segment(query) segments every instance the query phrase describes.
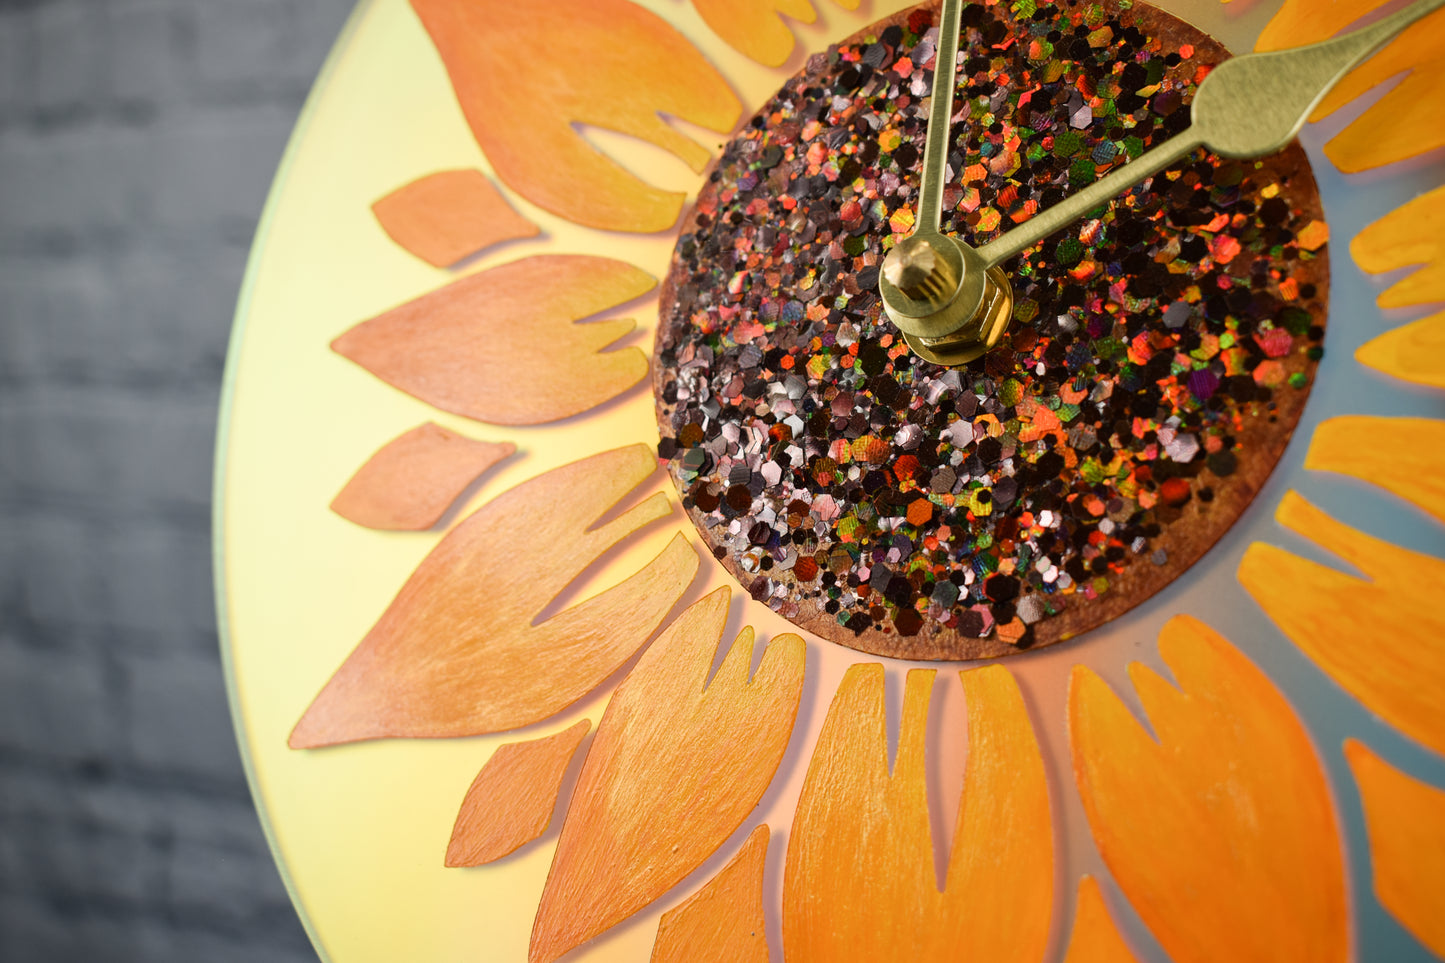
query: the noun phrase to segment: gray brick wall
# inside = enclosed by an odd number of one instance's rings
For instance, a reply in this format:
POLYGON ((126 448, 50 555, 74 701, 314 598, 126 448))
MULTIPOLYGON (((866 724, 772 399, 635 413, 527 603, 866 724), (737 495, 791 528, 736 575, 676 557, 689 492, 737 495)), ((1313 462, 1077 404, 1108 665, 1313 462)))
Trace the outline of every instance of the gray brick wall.
POLYGON ((305 961, 314 958, 266 850, 246 789, 226 710, 216 642, 209 570, 209 495, 211 450, 225 344, 243 266, 264 194, 303 99, 351 4, 350 0, 0 0, 0 963, 305 961))

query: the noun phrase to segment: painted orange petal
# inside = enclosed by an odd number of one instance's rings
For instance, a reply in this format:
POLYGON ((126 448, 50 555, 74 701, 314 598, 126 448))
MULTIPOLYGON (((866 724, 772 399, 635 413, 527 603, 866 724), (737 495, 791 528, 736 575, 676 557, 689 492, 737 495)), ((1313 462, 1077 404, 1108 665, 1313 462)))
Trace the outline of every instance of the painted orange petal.
MULTIPOLYGON (((1436 105, 1445 93, 1445 78, 1438 66, 1442 56, 1439 39, 1445 26, 1445 13, 1436 13, 1420 21, 1343 79, 1322 101, 1311 119, 1319 120, 1400 72, 1414 71, 1326 145, 1325 152, 1343 172, 1358 172, 1402 160, 1445 145, 1445 131, 1436 121, 1436 105)), ((1387 4, 1391 0, 1334 0, 1329 4, 1316 0, 1287 0, 1259 37, 1256 50, 1284 49, 1324 40, 1369 13, 1387 4)))
POLYGON ((1445 475, 1441 471, 1442 463, 1441 452, 1445 450, 1445 421, 1420 418, 1393 418, 1370 416, 1342 416, 1327 420, 1317 428, 1311 440, 1304 464, 1304 468, 1339 473, 1382 487, 1424 509, 1441 522, 1445 522, 1445 475), (1390 471, 1380 472, 1380 465, 1391 465, 1390 471))
POLYGON ((1254 542, 1246 551, 1238 572, 1239 580, 1284 633, 1340 685, 1386 721, 1436 751, 1445 753, 1445 649, 1434 641, 1445 636, 1445 615, 1438 604, 1439 587, 1445 584, 1445 562, 1380 541, 1334 519, 1292 491, 1286 493, 1275 515, 1279 522, 1350 563, 1365 576, 1364 580, 1308 560, 1274 546, 1254 542))
POLYGON ((1403 72, 1407 75, 1357 119, 1324 146, 1325 153, 1343 171, 1351 174, 1413 157, 1445 145, 1445 133, 1438 122, 1438 105, 1445 90, 1441 69, 1445 64, 1440 38, 1445 35, 1445 10, 1422 19, 1341 81, 1324 99, 1313 116, 1318 120, 1403 72))
POLYGON ((621 539, 671 511, 660 492, 592 531, 587 528, 656 470, 655 454, 642 444, 598 454, 531 479, 498 496, 454 528, 421 563, 382 616, 313 702, 290 735, 291 748, 309 748, 374 738, 467 736, 507 730, 541 721, 585 695, 639 649, 689 585, 698 567, 698 556, 679 533, 651 563, 619 584, 534 626, 532 621, 580 572, 621 539))
POLYGON ((650 275, 624 262, 590 256, 546 255, 521 260, 462 278, 438 290, 353 327, 331 343, 333 349, 394 386, 438 408, 478 420, 503 425, 535 425, 578 414, 615 397, 641 380, 648 372, 647 354, 635 346, 601 353, 601 349, 634 329, 631 319, 574 323, 650 291, 657 283, 650 275))
POLYGON ((1097 881, 1085 874, 1080 880, 1076 913, 1067 953, 1064 963, 1137 963, 1137 959, 1124 941, 1110 915, 1097 881))
POLYGON ((433 173, 410 183, 375 202, 372 210, 386 233, 401 247, 436 267, 447 267, 494 244, 539 235, 539 228, 528 219, 515 212, 488 178, 478 169, 460 169, 433 173))
POLYGON ((1445 791, 1410 777, 1383 760, 1362 743, 1352 739, 1345 742, 1344 751, 1360 791, 1369 841, 1375 893, 1383 908, 1436 955, 1445 957, 1445 791))
POLYGON ((1273 963, 1280 960, 1343 961, 1349 954, 1348 914, 1339 834, 1326 780, 1305 730, 1283 696, 1256 666, 1206 625, 1178 615, 1160 633, 1159 651, 1179 684, 1177 689, 1139 662, 1130 665, 1130 676, 1159 741, 1155 741, 1099 676, 1083 665, 1074 666, 1069 695, 1069 727, 1075 777, 1096 843, 1119 886, 1175 963, 1229 960, 1238 963, 1273 963))
POLYGON ((548 827, 568 764, 591 726, 586 718, 567 729, 541 739, 501 745, 483 767, 468 790, 456 819, 444 863, 450 867, 478 866, 502 858, 541 835, 548 827))
POLYGON ((717 850, 748 816, 768 786, 787 746, 798 708, 804 674, 805 647, 801 638, 788 633, 770 641, 755 676, 747 679, 753 651, 753 629, 742 630, 710 684, 707 680, 727 618, 729 594, 725 587, 696 602, 657 638, 612 697, 579 777, 535 921, 529 955, 530 963, 548 963, 658 899, 717 850))
POLYGON ((925 779, 924 746, 934 670, 912 670, 907 677, 897 760, 889 776, 882 665, 861 663, 850 668, 831 704, 799 799, 790 836, 784 886, 783 931, 785 958, 791 963, 853 959, 875 961, 972 961, 1035 963, 1044 955, 1049 935, 1053 879, 1053 845, 1047 787, 1041 756, 1017 683, 999 664, 961 673, 969 712, 967 768, 945 891, 937 888, 925 779))
POLYGON ((1286 0, 1258 37, 1255 49, 1261 51, 1284 49, 1313 43, 1334 35, 1370 12, 1391 2, 1390 0, 1286 0))
POLYGON ((1377 337, 1356 349, 1354 356, 1360 363, 1398 379, 1439 389, 1445 389, 1445 311, 1402 326, 1377 337))
POLYGON ((668 125, 660 115, 668 114, 721 133, 733 128, 742 106, 724 79, 690 42, 660 17, 626 0, 557 0, 544 4, 520 4, 506 0, 411 0, 438 50, 470 128, 499 178, 533 204, 580 224, 597 229, 646 232, 666 230, 676 222, 685 195, 652 188, 587 143, 573 125, 588 124, 644 139, 671 152, 700 172, 707 163, 709 152, 668 125))
POLYGON ((816 14, 809 0, 693 0, 694 7, 711 28, 730 46, 754 60, 769 66, 781 66, 795 47, 795 37, 780 15, 805 23, 814 23, 816 14))
POLYGON ((763 873, 769 835, 768 826, 760 825, 751 834, 741 850, 704 888, 674 909, 663 914, 650 963, 769 963, 762 895, 763 873))
POLYGON ((1377 299, 1381 306, 1390 308, 1428 303, 1445 299, 1445 186, 1420 196, 1396 209, 1365 228, 1351 241, 1351 253, 1359 267, 1368 273, 1377 274, 1417 265, 1422 266, 1387 289, 1377 299))
POLYGON ((473 481, 516 451, 512 443, 489 443, 471 439, 428 422, 397 437, 372 455, 330 504, 333 511, 355 523, 372 529, 418 531, 432 527, 473 481))

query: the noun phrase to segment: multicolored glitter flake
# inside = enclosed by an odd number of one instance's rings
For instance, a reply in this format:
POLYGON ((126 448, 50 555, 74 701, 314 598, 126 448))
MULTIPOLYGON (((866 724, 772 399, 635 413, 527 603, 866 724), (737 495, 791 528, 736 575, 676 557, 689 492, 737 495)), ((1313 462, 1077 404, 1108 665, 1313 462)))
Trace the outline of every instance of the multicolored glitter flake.
MULTIPOLYGON (((655 383, 662 440, 659 449, 699 530, 756 599, 823 636, 873 652, 926 659, 993 656, 1074 636, 1134 606, 1196 561, 1240 513, 1277 459, 1299 414, 1318 359, 1327 289, 1326 230, 1308 164, 1298 147, 1263 161, 1233 162, 1199 153, 1006 264, 1015 288, 1015 318, 1005 344, 965 368, 948 370, 914 358, 880 310, 876 278, 885 251, 911 231, 934 61, 936 10, 918 7, 812 58, 727 147, 683 230, 663 297, 655 383)), ((1016 2, 965 6, 943 228, 979 245, 1187 126, 1192 93, 1224 50, 1191 27, 1143 4, 1016 2)))

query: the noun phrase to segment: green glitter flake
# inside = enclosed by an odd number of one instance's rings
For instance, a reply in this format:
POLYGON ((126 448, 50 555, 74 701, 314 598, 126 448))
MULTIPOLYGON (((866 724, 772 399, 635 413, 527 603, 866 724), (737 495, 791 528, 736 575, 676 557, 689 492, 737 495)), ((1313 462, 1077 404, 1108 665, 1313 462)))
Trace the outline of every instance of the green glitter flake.
POLYGON ((1303 309, 1295 307, 1286 307, 1279 317, 1279 323, 1289 331, 1292 335, 1299 336, 1306 334, 1309 328, 1314 322, 1311 313, 1303 309))
POLYGON ((1084 146, 1084 139, 1074 131, 1070 130, 1059 134, 1055 137, 1052 153, 1055 158, 1062 159, 1072 157, 1080 152, 1084 146))
POLYGON ((1055 258, 1059 264, 1065 267, 1071 267, 1079 263, 1087 251, 1085 245, 1075 238, 1068 238, 1058 244, 1055 250, 1055 258))
POLYGON ((1075 160, 1069 168, 1069 181, 1071 186, 1086 186, 1098 178, 1097 167, 1089 157, 1082 157, 1075 160))

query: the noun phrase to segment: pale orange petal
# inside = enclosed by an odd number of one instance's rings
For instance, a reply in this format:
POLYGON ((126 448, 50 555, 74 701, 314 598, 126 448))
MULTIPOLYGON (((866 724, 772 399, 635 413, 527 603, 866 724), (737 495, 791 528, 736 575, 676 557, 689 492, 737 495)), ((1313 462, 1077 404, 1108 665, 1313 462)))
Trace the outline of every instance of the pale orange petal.
POLYGON ((1286 0, 1258 37, 1255 49, 1261 51, 1284 49, 1305 45, 1332 36, 1372 11, 1391 2, 1391 0, 1286 0))
MULTIPOLYGON (((1445 145, 1445 129, 1438 122, 1438 104, 1445 91, 1445 76, 1440 69, 1445 56, 1440 40, 1445 28, 1445 12, 1436 13, 1419 21, 1342 80, 1321 103, 1311 118, 1318 121, 1377 85, 1404 71, 1412 72, 1325 146, 1326 155, 1344 172, 1358 172, 1402 160, 1445 145)), ((1300 46, 1325 39, 1391 0, 1287 0, 1257 41, 1256 50, 1272 50, 1300 46)))
POLYGON ((502 745, 488 760, 471 785, 458 812, 444 862, 449 867, 477 866, 499 859, 541 835, 548 826, 568 765, 591 724, 585 719, 569 728, 541 739, 502 745))
POLYGON ((1445 421, 1422 418, 1392 418, 1360 415, 1335 417, 1322 423, 1312 437, 1304 465, 1308 469, 1341 473, 1384 488, 1424 509, 1440 521, 1445 522, 1445 421))
MULTIPOLYGON (((1436 10, 1399 34, 1376 54, 1340 80, 1324 97, 1316 109, 1314 120, 1327 116, 1378 85, 1403 72, 1414 70, 1417 76, 1435 70, 1434 65, 1445 58, 1440 42, 1445 35, 1445 13, 1436 10)), ((1371 3, 1373 9, 1384 3, 1371 3)))
POLYGON ((752 59, 769 66, 781 66, 795 47, 795 37, 780 15, 805 23, 814 23, 816 14, 809 0, 693 0, 694 7, 713 30, 732 47, 752 59))
POLYGON ((1178 615, 1162 630, 1158 650, 1179 684, 1177 689, 1143 664, 1132 663, 1129 673, 1158 740, 1153 739, 1102 679, 1086 666, 1074 666, 1069 695, 1069 728, 1075 776, 1095 842, 1119 886, 1175 963, 1277 963, 1282 960, 1343 961, 1349 956, 1348 911, 1339 833, 1325 777, 1305 730, 1283 695, 1245 656, 1201 622, 1178 615))
POLYGON ((1271 545, 1256 542, 1248 548, 1239 566, 1238 579, 1285 634, 1340 685, 1386 721, 1438 752, 1445 752, 1445 647, 1437 642, 1445 636, 1445 612, 1439 604, 1440 587, 1445 584, 1445 562, 1380 541, 1328 516, 1293 491, 1286 493, 1275 515, 1278 521, 1359 569, 1364 579, 1318 564, 1271 545))
POLYGON ((662 916, 650 963, 768 963, 769 954, 765 929, 762 888, 769 829, 761 824, 752 833, 738 854, 696 894, 662 916))
POLYGON ((546 255, 529 258, 471 275, 351 328, 331 343, 333 349, 392 385, 436 407, 495 425, 534 425, 577 414, 609 400, 639 382, 648 372, 647 354, 635 346, 604 352, 600 350, 634 329, 631 319, 575 322, 642 295, 656 286, 653 277, 625 262, 590 256, 546 255))
POLYGON ((433 526, 468 486, 487 470, 516 451, 512 443, 490 443, 470 439, 428 422, 397 437, 372 455, 331 502, 331 510, 357 524, 379 530, 423 530, 433 526))
POLYGON ((1398 379, 1445 390, 1445 311, 1402 326, 1379 336, 1359 347, 1353 354, 1357 361, 1398 379))
MULTIPOLYGON (((1437 60, 1432 63, 1422 64, 1324 146, 1325 155, 1343 172, 1354 173, 1373 169, 1423 154, 1445 145, 1445 126, 1438 122, 1439 105, 1445 98, 1445 60, 1437 60)), ((1437 15, 1421 22, 1421 29, 1430 23, 1445 24, 1445 16, 1437 15)), ((1431 41, 1439 46, 1441 36, 1437 33, 1431 41)))
POLYGON ((1137 963, 1137 959, 1124 941, 1106 906, 1098 884, 1091 876, 1085 875, 1080 880, 1075 919, 1064 963, 1137 963))
POLYGON ((666 230, 676 222, 685 195, 655 189, 588 144, 572 125, 588 124, 645 139, 671 152, 700 171, 710 158, 706 150, 670 126, 660 115, 671 115, 720 133, 730 130, 741 112, 740 103, 721 75, 684 36, 656 15, 627 0, 556 0, 542 4, 524 4, 506 0, 412 0, 412 4, 435 43, 472 132, 501 180, 532 203, 590 228, 646 232, 666 230))
POLYGON ((1445 186, 1422 195, 1394 210, 1365 228, 1351 241, 1351 255, 1363 271, 1376 274, 1411 266, 1421 266, 1381 293, 1377 302, 1384 307, 1401 307, 1445 300, 1445 186))
POLYGON ((961 673, 969 712, 967 768, 945 891, 937 888, 925 778, 924 745, 934 670, 912 670, 907 677, 897 760, 889 776, 882 665, 861 663, 850 668, 831 704, 799 799, 789 842, 784 888, 783 940, 788 963, 858 959, 872 963, 954 961, 1038 963, 1047 945, 1052 907, 1053 845, 1047 786, 1041 756, 1017 683, 1006 668, 996 665, 961 673))
POLYGON ((530 963, 548 963, 648 905, 702 864, 748 817, 771 781, 788 742, 798 708, 804 674, 805 645, 799 636, 787 634, 772 639, 752 680, 747 679, 754 645, 752 628, 741 631, 715 676, 707 681, 727 617, 729 594, 725 587, 696 602, 658 637, 611 698, 579 777, 535 921, 529 955, 530 963))
POLYGON ((1346 740, 1344 750, 1362 797, 1376 898, 1387 911, 1437 956, 1445 957, 1445 792, 1399 771, 1357 740, 1346 740))
POLYGON ((488 178, 478 169, 460 169, 433 173, 410 183, 375 202, 371 208, 384 230, 399 246, 436 267, 446 267, 497 243, 539 235, 539 228, 526 218, 514 211, 488 178))
POLYGON ((619 540, 672 510, 660 492, 590 532, 587 528, 656 470, 655 454, 643 444, 601 453, 553 470, 504 492, 455 527, 421 563, 383 615, 316 698, 291 734, 290 745, 296 749, 385 737, 454 737, 501 731, 541 721, 588 693, 641 647, 691 582, 699 557, 679 533, 651 563, 619 584, 534 626, 532 621, 576 576, 619 540))

